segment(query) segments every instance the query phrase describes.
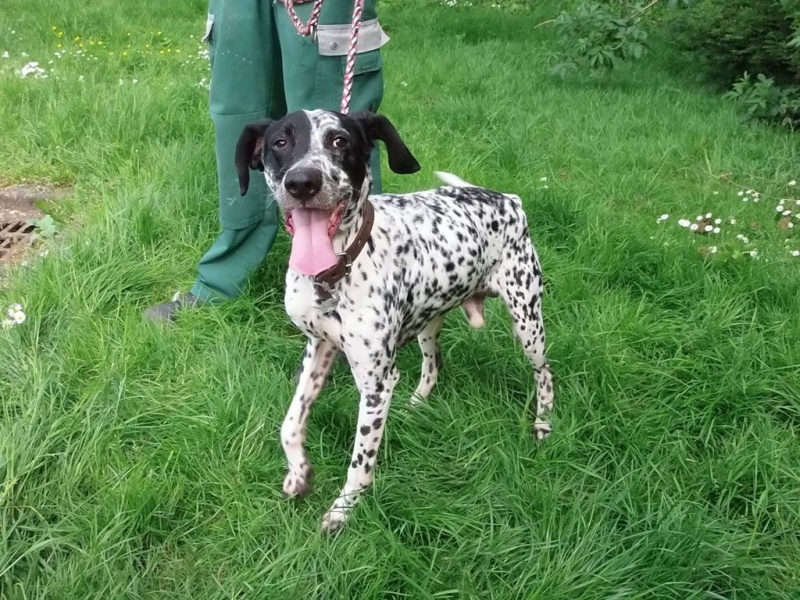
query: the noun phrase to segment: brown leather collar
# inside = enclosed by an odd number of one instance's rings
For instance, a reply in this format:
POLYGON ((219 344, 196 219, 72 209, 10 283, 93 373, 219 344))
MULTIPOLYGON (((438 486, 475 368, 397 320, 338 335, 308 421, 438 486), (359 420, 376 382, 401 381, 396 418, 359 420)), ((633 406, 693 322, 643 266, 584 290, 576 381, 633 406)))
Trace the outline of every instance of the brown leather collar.
POLYGON ((338 254, 339 259, 337 263, 331 267, 314 276, 314 282, 320 299, 325 300, 332 298, 328 289, 350 273, 352 265, 370 238, 374 219, 374 208, 369 200, 365 200, 362 224, 355 238, 343 253, 338 254))

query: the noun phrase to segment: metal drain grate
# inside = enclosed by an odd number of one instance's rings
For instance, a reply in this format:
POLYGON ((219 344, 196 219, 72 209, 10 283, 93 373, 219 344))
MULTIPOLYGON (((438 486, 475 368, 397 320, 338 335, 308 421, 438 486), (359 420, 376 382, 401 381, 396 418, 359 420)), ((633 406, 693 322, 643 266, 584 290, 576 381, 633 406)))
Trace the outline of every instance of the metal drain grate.
POLYGON ((0 262, 11 259, 12 255, 30 244, 34 230, 35 232, 36 227, 24 221, 14 221, 6 223, 0 223, 0 262))

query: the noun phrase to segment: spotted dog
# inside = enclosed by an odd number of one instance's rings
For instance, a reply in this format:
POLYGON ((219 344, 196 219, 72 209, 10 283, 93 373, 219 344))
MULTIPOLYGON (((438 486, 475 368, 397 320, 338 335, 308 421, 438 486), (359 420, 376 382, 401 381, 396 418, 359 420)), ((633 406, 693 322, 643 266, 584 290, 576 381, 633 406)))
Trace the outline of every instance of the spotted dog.
POLYGON ((369 195, 372 180, 368 160, 377 140, 384 142, 391 170, 402 175, 415 172, 421 168, 387 117, 369 112, 347 115, 322 111, 298 111, 278 120, 253 122, 244 128, 237 146, 235 159, 242 195, 248 191, 250 171, 262 171, 281 210, 292 241, 286 284, 285 307, 293 323, 309 338, 297 387, 280 432, 289 467, 282 490, 289 498, 309 493, 313 471, 304 447, 308 415, 339 352, 345 353, 361 396, 352 458, 343 489, 323 518, 323 530, 332 531, 341 526, 365 489, 371 484, 393 392, 399 376, 395 363, 397 349, 416 338, 423 354, 421 376, 412 401, 419 402, 428 397, 442 365, 438 341, 446 312, 462 306, 472 327, 484 326, 484 298, 498 295, 510 310, 516 335, 535 371, 537 394, 535 436, 542 440, 552 431, 545 414, 553 408, 552 378, 545 356, 545 336, 541 310, 542 280, 539 260, 531 242, 520 197, 473 186, 450 174, 439 174, 447 185, 433 190, 400 195, 369 195))

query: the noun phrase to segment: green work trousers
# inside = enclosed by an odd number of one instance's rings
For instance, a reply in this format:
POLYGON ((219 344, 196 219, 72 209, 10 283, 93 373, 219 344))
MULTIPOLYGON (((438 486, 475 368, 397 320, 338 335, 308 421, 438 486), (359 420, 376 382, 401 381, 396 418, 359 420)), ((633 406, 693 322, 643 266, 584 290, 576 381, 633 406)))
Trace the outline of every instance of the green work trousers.
MULTIPOLYGON (((261 176, 252 177, 248 193, 241 197, 234 162, 235 145, 246 123, 266 118, 279 118, 291 111, 303 109, 340 110, 346 56, 321 53, 316 37, 303 37, 298 34, 283 4, 270 0, 210 0, 206 35, 211 67, 209 105, 215 136, 221 233, 199 262, 197 278, 191 292, 204 302, 238 296, 254 271, 264 261, 274 242, 279 226, 276 206, 261 176)), ((367 109, 377 111, 383 97, 384 81, 380 48, 363 51, 359 42, 350 107, 351 112, 367 109)), ((353 7, 352 0, 324 0, 319 25, 350 25, 353 7)), ((380 194, 381 185, 379 156, 376 150, 372 157, 373 191, 380 194)), ((363 22, 376 18, 376 0, 365 0, 363 22)), ((309 19, 312 3, 296 4, 296 12, 304 23, 309 19)))

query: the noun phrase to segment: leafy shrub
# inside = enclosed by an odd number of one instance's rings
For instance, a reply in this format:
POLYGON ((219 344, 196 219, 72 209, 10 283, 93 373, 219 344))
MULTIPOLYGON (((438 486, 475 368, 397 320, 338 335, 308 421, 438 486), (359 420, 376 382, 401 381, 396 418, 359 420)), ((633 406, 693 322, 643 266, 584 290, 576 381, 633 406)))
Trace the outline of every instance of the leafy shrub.
POLYGON ((776 122, 795 128, 800 124, 800 0, 695 0, 672 21, 673 37, 683 49, 691 52, 702 77, 714 84, 729 90, 725 95, 742 103, 748 117, 776 122))
POLYGON ((605 5, 597 3, 583 3, 574 14, 563 11, 554 22, 559 31, 559 42, 561 51, 557 56, 560 61, 553 69, 554 73, 563 77, 570 71, 583 67, 599 70, 612 70, 623 61, 642 58, 648 49, 647 42, 647 33, 640 24, 637 13, 627 16, 616 15, 605 5))
POLYGON ((777 85, 800 83, 800 49, 789 44, 797 37, 800 24, 800 0, 695 0, 672 21, 674 37, 683 49, 690 51, 699 59, 703 75, 715 84, 728 88, 746 72, 760 74, 773 79, 777 85))
POLYGON ((773 78, 758 74, 754 82, 749 74, 745 73, 724 96, 740 102, 744 105, 746 113, 750 118, 772 121, 794 128, 800 127, 800 86, 794 85, 777 86, 773 78))

